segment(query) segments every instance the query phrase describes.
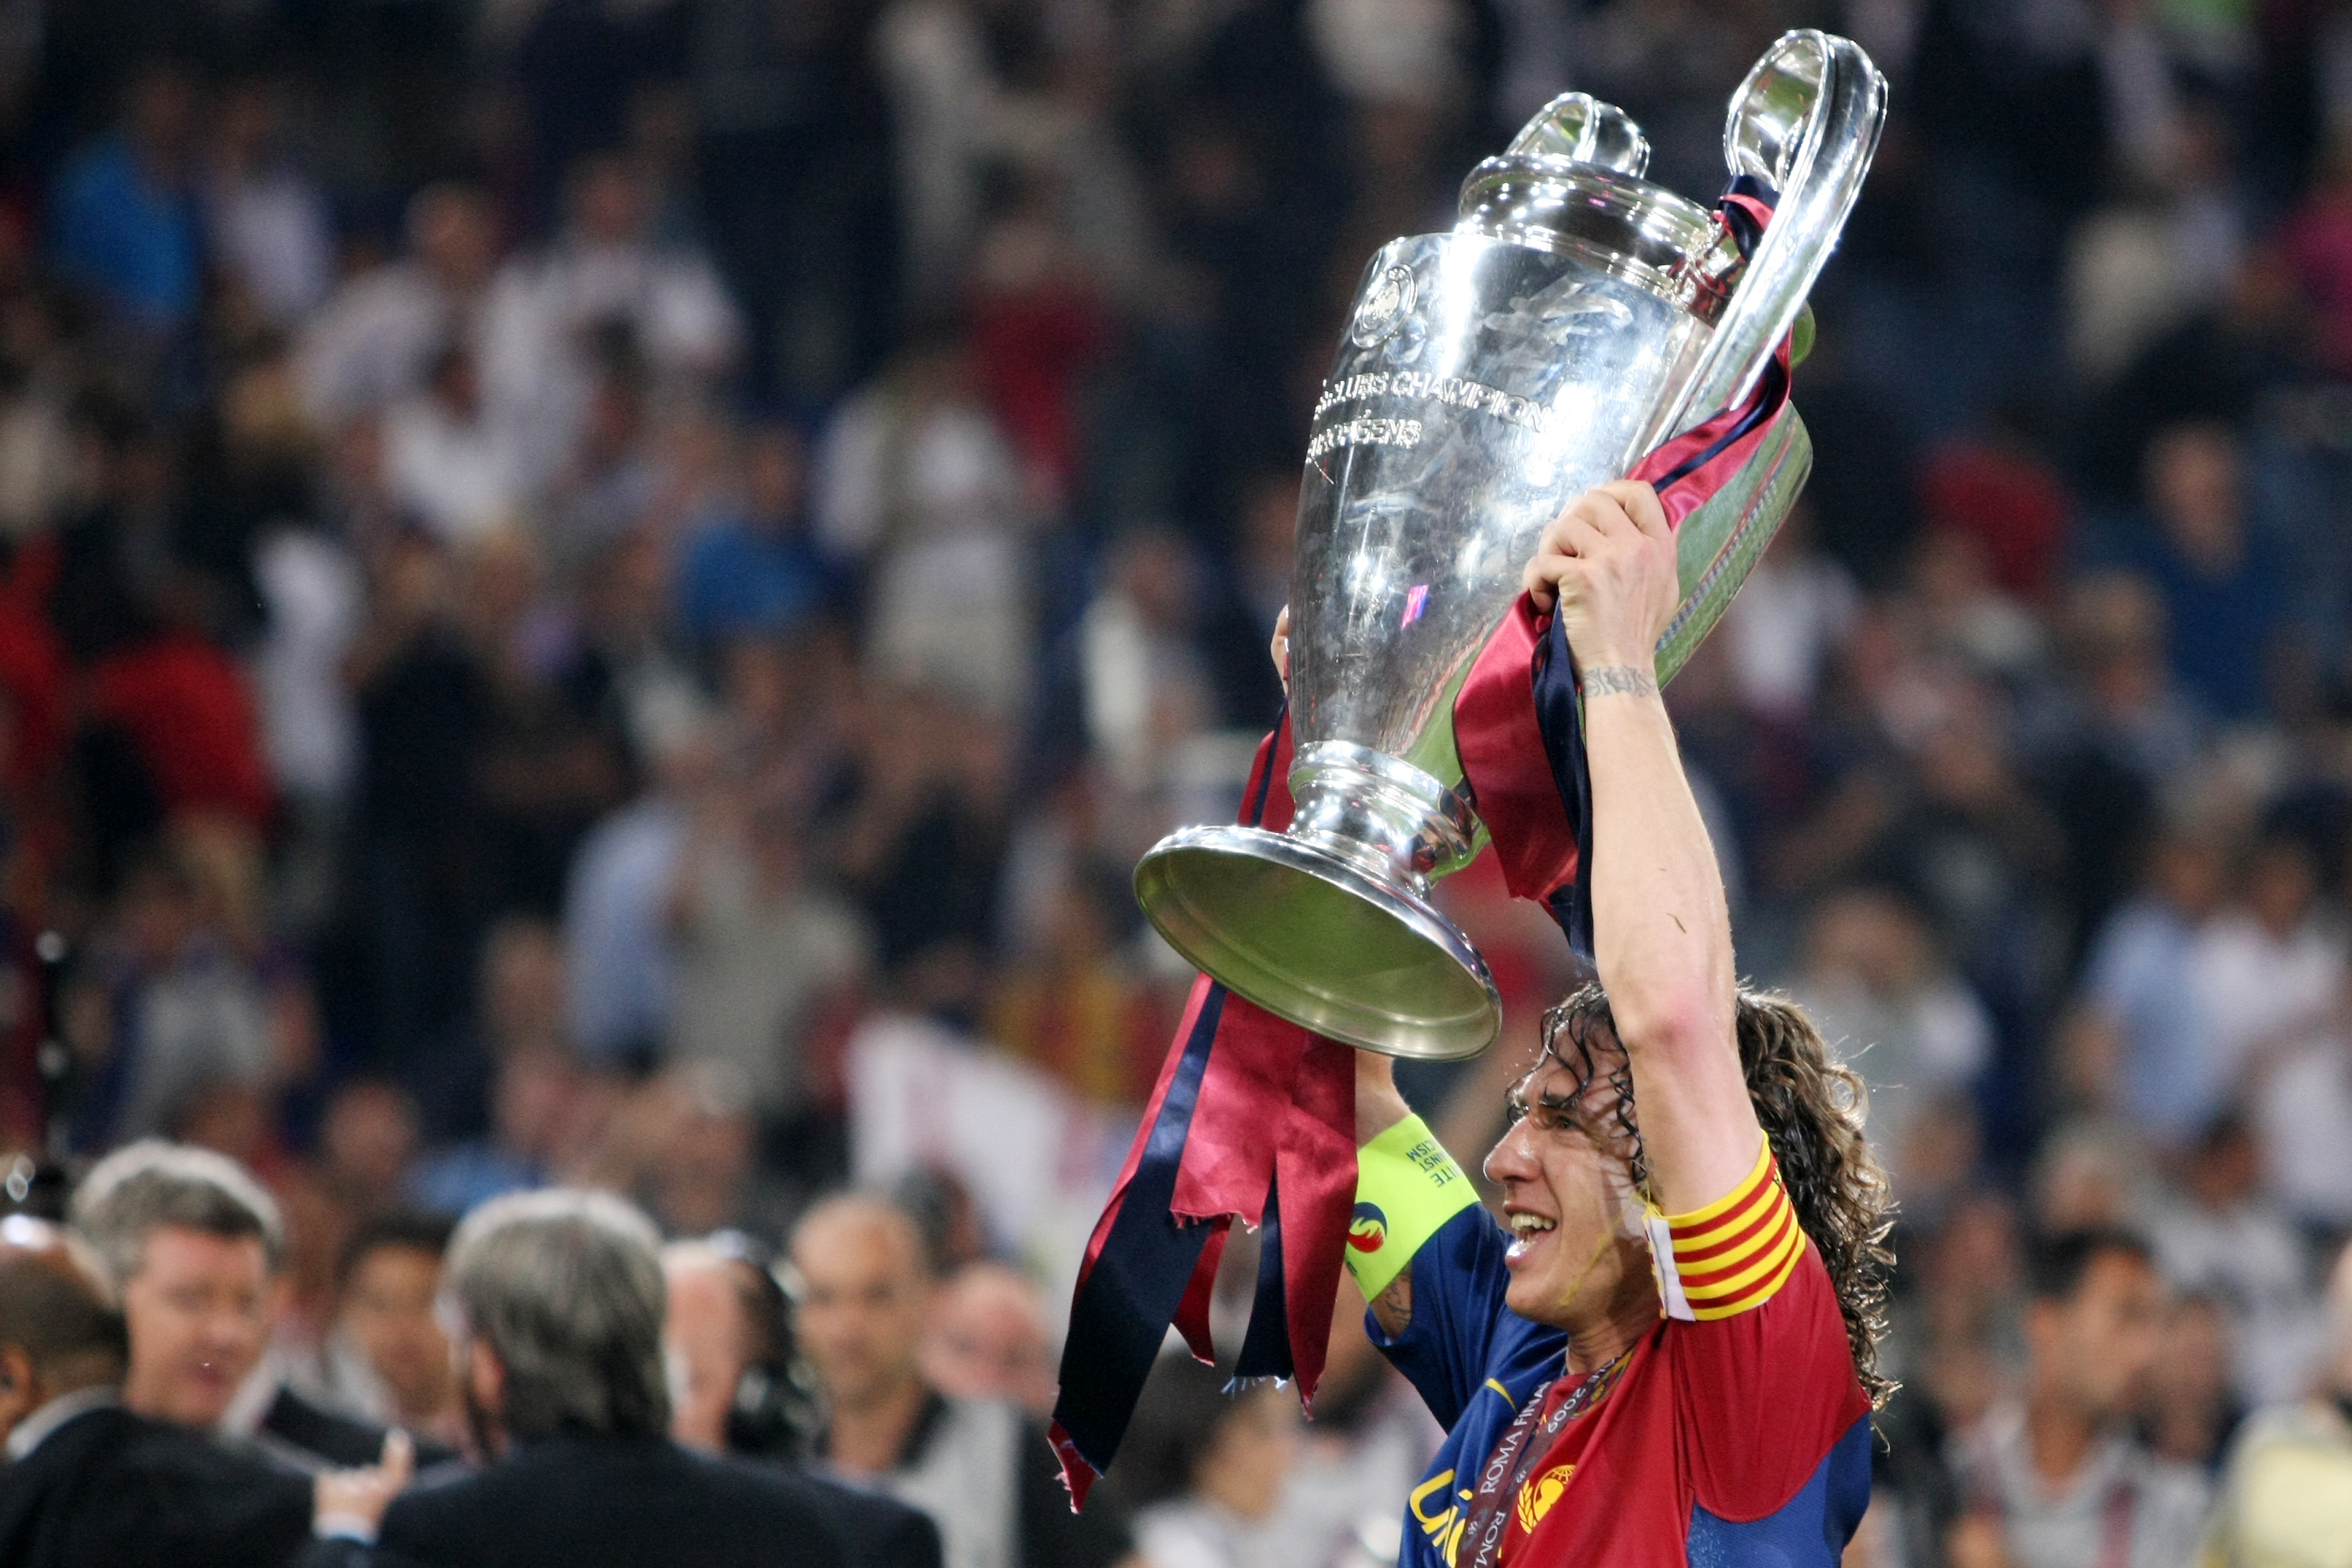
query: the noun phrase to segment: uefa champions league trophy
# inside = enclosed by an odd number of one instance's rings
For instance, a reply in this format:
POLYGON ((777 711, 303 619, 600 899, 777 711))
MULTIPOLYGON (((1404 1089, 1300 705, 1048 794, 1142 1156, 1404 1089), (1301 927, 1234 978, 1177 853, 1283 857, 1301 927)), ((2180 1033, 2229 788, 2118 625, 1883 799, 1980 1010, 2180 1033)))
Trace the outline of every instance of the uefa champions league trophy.
MULTIPOLYGON (((1767 51, 1732 99, 1723 140, 1728 167, 1779 192, 1771 220, 1746 261, 1709 209, 1643 180, 1649 145, 1624 112, 1579 93, 1559 97, 1465 183, 1454 231, 1393 240, 1370 261, 1307 442, 1291 602, 1292 824, 1282 833, 1231 826, 1188 828, 1159 843, 1138 865, 1136 892, 1153 925, 1186 959, 1245 998, 1318 1034, 1396 1056, 1448 1060, 1478 1054, 1500 1031, 1500 1001, 1486 966, 1463 932, 1428 901, 1428 880, 1465 865, 1483 840, 1454 743, 1452 704, 1474 659, 1520 590, 1522 570, 1547 522, 1585 489, 1623 475, 1644 452, 1747 397, 1799 315, 1855 200, 1885 121, 1885 81, 1861 47, 1820 31, 1794 31, 1767 51)), ((1684 603, 1657 651, 1663 682, 1712 626, 1786 514, 1810 469, 1811 446, 1791 410, 1714 500, 1685 518, 1676 535, 1684 603)))

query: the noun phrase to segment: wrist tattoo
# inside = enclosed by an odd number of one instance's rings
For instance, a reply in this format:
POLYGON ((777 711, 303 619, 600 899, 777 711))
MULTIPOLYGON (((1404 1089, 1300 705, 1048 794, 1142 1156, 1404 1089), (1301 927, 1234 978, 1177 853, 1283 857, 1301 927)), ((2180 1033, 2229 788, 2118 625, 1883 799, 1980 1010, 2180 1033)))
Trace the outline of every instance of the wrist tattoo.
POLYGON ((1654 671, 1625 665, 1601 666, 1582 671, 1582 691, 1588 697, 1611 695, 1657 696, 1659 689, 1654 671))

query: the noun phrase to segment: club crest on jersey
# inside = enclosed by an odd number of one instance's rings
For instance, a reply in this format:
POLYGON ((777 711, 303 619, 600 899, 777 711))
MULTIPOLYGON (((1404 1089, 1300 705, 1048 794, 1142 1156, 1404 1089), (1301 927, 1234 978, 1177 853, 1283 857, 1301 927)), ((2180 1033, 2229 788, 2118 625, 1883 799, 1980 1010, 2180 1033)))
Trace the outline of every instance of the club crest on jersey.
POLYGON ((1347 1244, 1356 1251, 1367 1253, 1377 1251, 1384 1243, 1386 1237, 1386 1217, 1381 1209, 1370 1202, 1358 1202, 1353 1207, 1347 1244))
POLYGON ((1523 1532, 1531 1532, 1563 1494, 1575 1468, 1574 1464, 1562 1464, 1523 1484, 1517 1501, 1517 1516, 1523 1532))

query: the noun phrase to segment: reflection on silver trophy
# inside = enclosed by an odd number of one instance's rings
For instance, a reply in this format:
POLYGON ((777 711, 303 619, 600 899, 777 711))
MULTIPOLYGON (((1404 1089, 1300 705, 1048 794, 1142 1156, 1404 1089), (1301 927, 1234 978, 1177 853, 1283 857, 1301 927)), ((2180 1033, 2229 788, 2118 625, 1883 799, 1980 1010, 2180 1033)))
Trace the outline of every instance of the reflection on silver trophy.
MULTIPOLYGON (((1546 523, 1583 489, 1626 473, 1643 453, 1747 396, 1798 318, 1854 201, 1885 120, 1885 81, 1858 46, 1807 30, 1785 35, 1758 63, 1731 101, 1724 139, 1728 167, 1780 193, 1773 218, 1746 262, 1706 207, 1643 181, 1648 142, 1622 111, 1578 93, 1559 97, 1467 180, 1453 232, 1393 240, 1370 261, 1307 443, 1292 595, 1293 823, 1282 833, 1233 826, 1192 827, 1161 841, 1138 866, 1137 894, 1154 926, 1191 962, 1251 1002, 1333 1038, 1401 1056, 1448 1059, 1477 1054, 1498 1034, 1500 1002, 1486 965, 1462 931, 1428 902, 1428 880, 1468 863, 1483 831, 1463 791, 1450 714, 1474 657, 1517 595, 1523 566, 1546 523)), ((1718 616, 1791 505, 1810 467, 1810 444, 1790 413, 1715 500, 1684 521, 1677 536, 1684 605, 1657 654, 1660 678, 1671 676, 1718 616)))

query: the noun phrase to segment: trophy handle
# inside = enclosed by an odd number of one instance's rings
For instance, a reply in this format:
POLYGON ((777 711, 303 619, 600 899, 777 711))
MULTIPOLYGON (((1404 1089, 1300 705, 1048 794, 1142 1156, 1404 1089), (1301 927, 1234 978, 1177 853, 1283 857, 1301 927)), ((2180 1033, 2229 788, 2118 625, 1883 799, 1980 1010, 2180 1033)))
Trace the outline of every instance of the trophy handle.
POLYGON ((1646 137, 1623 110, 1581 92, 1565 92, 1554 98, 1526 124, 1506 150, 1506 154, 1558 157, 1639 178, 1645 174, 1652 149, 1646 137))
POLYGON ((1876 148, 1886 112, 1886 83, 1865 52, 1853 41, 1811 28, 1786 33, 1757 63, 1731 100, 1724 134, 1725 156, 1732 174, 1756 176, 1779 192, 1777 208, 1679 397, 1671 399, 1641 447, 1645 449, 1743 400, 1794 323, 1852 209, 1876 148))

